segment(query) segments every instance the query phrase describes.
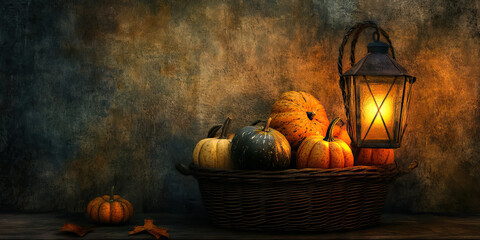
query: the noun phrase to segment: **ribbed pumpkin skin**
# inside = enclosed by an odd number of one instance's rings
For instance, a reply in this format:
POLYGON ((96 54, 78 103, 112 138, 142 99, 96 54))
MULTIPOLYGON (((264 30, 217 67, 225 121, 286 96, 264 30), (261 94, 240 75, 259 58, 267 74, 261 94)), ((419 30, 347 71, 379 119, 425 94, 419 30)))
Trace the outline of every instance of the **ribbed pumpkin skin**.
POLYGON ((206 138, 198 142, 194 150, 193 155, 194 164, 198 166, 211 168, 224 169, 233 169, 233 165, 231 161, 230 155, 231 139, 206 138))
POLYGON ((325 135, 329 122, 324 108, 315 97, 305 92, 299 91, 290 91, 282 94, 279 99, 273 104, 270 117, 272 118, 271 127, 281 132, 287 139, 293 149, 297 149, 301 142, 307 137, 313 135, 325 135))
POLYGON ((333 132, 335 125, 339 120, 339 118, 334 119, 327 128, 326 137, 318 135, 310 136, 305 139, 300 146, 297 152, 296 158, 297 162, 297 168, 339 168, 350 167, 354 165, 354 156, 349 146, 344 141, 337 139, 336 141, 333 136, 333 132))
POLYGON ((355 165, 365 165, 369 166, 382 165, 386 165, 394 163, 394 150, 392 149, 380 149, 374 148, 376 149, 368 148, 362 148, 359 152, 356 161, 355 165))
POLYGON ((108 195, 103 195, 105 196, 95 198, 88 204, 87 209, 87 213, 92 221, 99 224, 112 225, 122 224, 128 221, 133 215, 133 206, 126 200, 122 198, 118 195, 113 195, 113 201, 110 201, 111 197, 108 195))
MULTIPOLYGON (((355 165, 364 165, 369 166, 382 165, 386 165, 394 163, 394 150, 392 149, 368 148, 364 148, 360 149, 358 153, 356 153, 356 149, 354 147, 351 151, 357 155, 355 161, 355 165)), ((334 138, 338 140, 338 139, 342 140, 349 146, 351 146, 351 140, 346 129, 345 124, 343 127, 335 126, 333 133, 334 138)))
MULTIPOLYGON (((355 160, 355 165, 371 166, 392 164, 394 161, 394 156, 393 149, 373 148, 362 148, 358 153, 355 160)), ((345 125, 341 126, 343 127, 337 126, 333 129, 333 137, 338 140, 339 139, 344 141, 347 145, 351 147, 352 141, 349 136, 345 125)), ((353 153, 357 154, 354 147, 352 150, 353 153)))
POLYGON ((351 150, 347 144, 341 140, 337 140, 330 142, 325 141, 323 136, 315 135, 317 136, 311 136, 306 138, 300 146, 297 152, 297 168, 339 168, 350 167, 354 165, 354 159, 353 154, 351 150))
POLYGON ((222 169, 233 169, 233 164, 230 157, 231 139, 227 139, 227 131, 231 122, 231 118, 228 116, 223 125, 217 125, 211 128, 208 134, 208 138, 200 140, 194 149, 193 154, 193 160, 195 165, 202 167, 222 169), (220 135, 216 136, 217 131, 221 129, 220 135))
POLYGON ((253 170, 267 170, 284 169, 289 168, 291 156, 291 148, 289 143, 285 137, 279 132, 271 128, 264 132, 264 127, 258 126, 248 126, 238 130, 232 140, 231 154, 232 160, 238 169, 253 170))

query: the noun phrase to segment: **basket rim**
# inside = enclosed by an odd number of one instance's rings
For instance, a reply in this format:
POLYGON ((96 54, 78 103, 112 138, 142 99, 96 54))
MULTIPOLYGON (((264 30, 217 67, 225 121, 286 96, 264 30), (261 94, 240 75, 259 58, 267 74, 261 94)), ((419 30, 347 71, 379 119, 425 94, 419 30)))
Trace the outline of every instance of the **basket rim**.
POLYGON ((280 170, 243 170, 219 169, 200 167, 196 165, 193 162, 189 164, 188 169, 195 178, 216 177, 232 179, 293 179, 291 180, 302 178, 351 178, 373 178, 392 179, 399 175, 400 171, 396 164, 392 164, 375 166, 357 166, 342 168, 323 169, 317 168, 290 169, 280 170))

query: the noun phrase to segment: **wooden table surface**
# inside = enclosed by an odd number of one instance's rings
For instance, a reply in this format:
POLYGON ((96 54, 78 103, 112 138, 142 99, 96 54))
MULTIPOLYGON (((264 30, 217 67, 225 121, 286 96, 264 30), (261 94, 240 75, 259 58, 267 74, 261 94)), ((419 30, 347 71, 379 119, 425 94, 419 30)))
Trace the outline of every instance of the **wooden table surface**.
POLYGON ((57 213, 35 214, 22 214, 2 213, 0 217, 0 239, 79 239, 73 234, 57 232, 67 222, 78 224, 85 227, 93 227, 94 231, 85 235, 82 239, 156 239, 146 233, 129 236, 128 231, 132 230, 134 225, 143 225, 143 219, 153 219, 155 224, 169 229, 170 239, 480 239, 480 215, 460 216, 418 215, 384 214, 380 224, 374 227, 354 231, 321 233, 289 233, 242 231, 218 228, 211 225, 206 217, 178 215, 162 213, 136 214, 126 225, 113 227, 107 226, 97 226, 91 223, 84 214, 65 214, 57 213))

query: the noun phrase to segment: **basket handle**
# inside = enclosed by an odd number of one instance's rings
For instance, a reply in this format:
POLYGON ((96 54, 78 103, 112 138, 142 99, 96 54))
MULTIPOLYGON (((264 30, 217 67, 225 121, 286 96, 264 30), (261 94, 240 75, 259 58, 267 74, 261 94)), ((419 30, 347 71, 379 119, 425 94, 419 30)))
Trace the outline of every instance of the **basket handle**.
POLYGON ((188 176, 192 175, 192 172, 185 164, 177 163, 175 166, 178 171, 182 174, 186 176, 188 176))
POLYGON ((217 133, 217 131, 221 129, 223 125, 219 124, 221 125, 216 125, 214 126, 208 131, 207 138, 214 138, 216 133, 217 133))
MULTIPOLYGON (((397 177, 395 178, 401 177, 409 173, 413 170, 418 167, 418 162, 416 161, 412 161, 408 168, 400 170, 399 171, 395 177, 397 177)), ((395 160, 395 164, 398 168, 397 162, 395 160)))
POLYGON ((266 121, 264 120, 257 120, 253 122, 248 126, 255 126, 259 124, 260 123, 266 123, 266 121))

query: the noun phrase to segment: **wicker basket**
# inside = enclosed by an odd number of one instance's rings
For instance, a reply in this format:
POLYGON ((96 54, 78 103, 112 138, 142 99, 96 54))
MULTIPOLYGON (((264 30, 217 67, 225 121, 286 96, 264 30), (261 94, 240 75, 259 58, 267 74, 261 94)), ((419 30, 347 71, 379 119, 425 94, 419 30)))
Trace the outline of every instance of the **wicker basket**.
POLYGON ((182 174, 194 176, 198 181, 204 204, 211 221, 218 226, 229 228, 255 230, 310 231, 322 231, 351 230, 366 227, 378 223, 382 212, 389 184, 394 178, 407 173, 417 166, 415 162, 406 171, 399 171, 396 165, 372 166, 359 166, 346 168, 328 169, 293 169, 278 171, 256 171, 211 169, 199 168, 192 164, 188 167, 177 163, 177 168, 182 174))

